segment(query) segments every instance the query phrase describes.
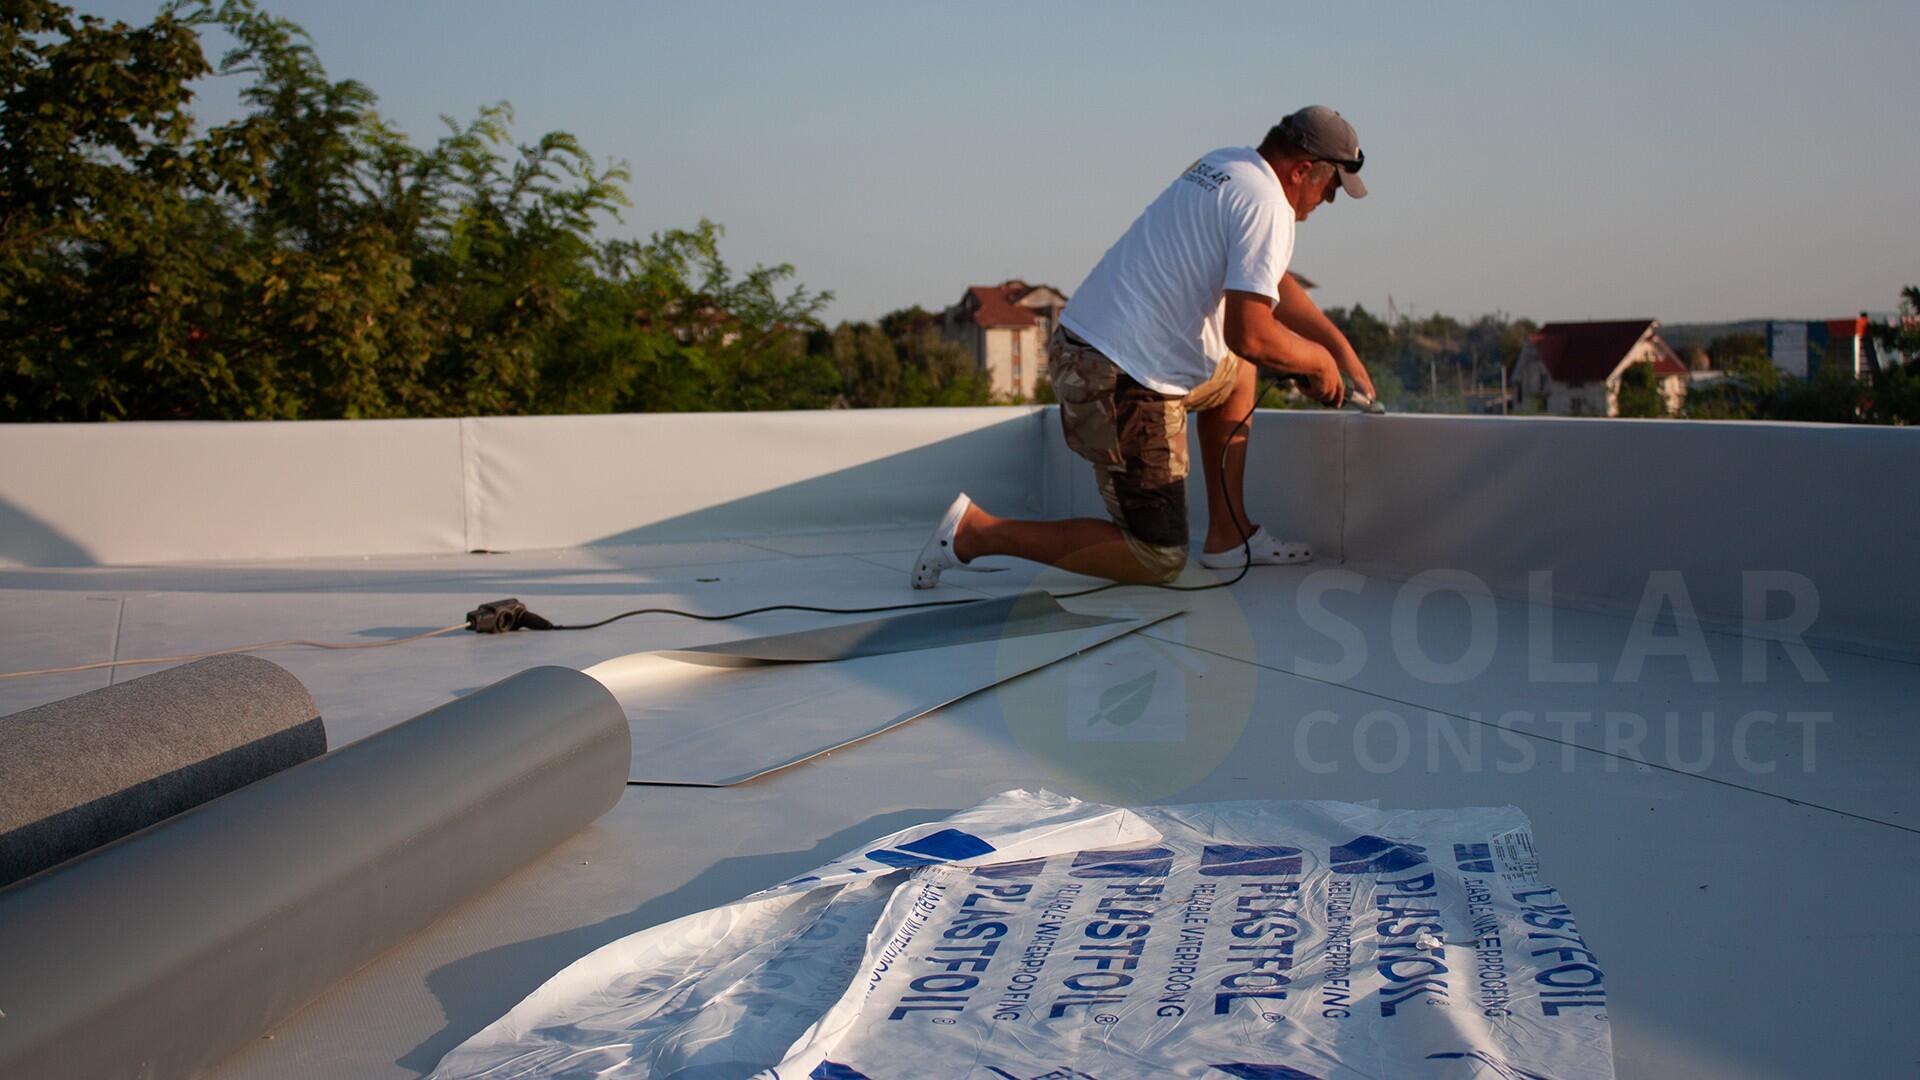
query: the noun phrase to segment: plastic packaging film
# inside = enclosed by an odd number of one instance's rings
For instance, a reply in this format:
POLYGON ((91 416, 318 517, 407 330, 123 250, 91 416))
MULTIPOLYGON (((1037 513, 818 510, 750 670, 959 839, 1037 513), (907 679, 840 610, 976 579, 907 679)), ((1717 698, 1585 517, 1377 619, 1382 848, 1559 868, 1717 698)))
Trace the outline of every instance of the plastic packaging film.
POLYGON ((436 1077, 738 1076, 871 1080, 924 1076, 1330 1080, 1387 1076, 1612 1078, 1605 972, 1566 899, 1542 880, 1528 819, 1514 807, 1398 811, 1338 802, 1239 802, 1119 809, 1043 792, 1013 791, 949 818, 881 837, 819 869, 728 905, 651 928, 587 954, 442 1060, 436 1077))

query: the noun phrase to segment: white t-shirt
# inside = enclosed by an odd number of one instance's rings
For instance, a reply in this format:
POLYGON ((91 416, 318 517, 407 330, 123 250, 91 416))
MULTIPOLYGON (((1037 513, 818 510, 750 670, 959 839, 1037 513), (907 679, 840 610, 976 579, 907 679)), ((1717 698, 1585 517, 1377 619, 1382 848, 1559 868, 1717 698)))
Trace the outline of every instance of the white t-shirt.
POLYGON ((1294 212, 1272 168, 1251 147, 1219 149, 1201 157, 1159 195, 1105 254, 1073 296, 1061 316, 1062 323, 1140 383, 1161 393, 1183 395, 1210 377, 1225 351, 1218 317, 1226 290, 1247 291, 1278 301, 1278 283, 1289 265, 1294 243, 1294 212))

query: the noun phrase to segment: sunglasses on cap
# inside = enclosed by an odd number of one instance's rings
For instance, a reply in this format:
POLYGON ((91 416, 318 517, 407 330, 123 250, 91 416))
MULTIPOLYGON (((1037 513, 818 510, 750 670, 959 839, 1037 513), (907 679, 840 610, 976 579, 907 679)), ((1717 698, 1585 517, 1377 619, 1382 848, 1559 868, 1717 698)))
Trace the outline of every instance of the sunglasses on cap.
MULTIPOLYGON (((1321 156, 1316 159, 1336 165, 1350 173, 1357 173, 1362 169, 1365 159, 1364 151, 1356 147, 1356 157, 1350 160, 1321 156)), ((1307 133, 1300 131, 1300 126, 1292 115, 1284 118, 1281 123, 1281 131, 1293 142, 1304 147, 1308 139, 1307 133)))
POLYGON ((1325 157, 1318 159, 1334 164, 1349 173, 1356 173, 1360 172, 1365 160, 1364 150, 1356 149, 1356 158, 1352 160, 1347 160, 1325 157))

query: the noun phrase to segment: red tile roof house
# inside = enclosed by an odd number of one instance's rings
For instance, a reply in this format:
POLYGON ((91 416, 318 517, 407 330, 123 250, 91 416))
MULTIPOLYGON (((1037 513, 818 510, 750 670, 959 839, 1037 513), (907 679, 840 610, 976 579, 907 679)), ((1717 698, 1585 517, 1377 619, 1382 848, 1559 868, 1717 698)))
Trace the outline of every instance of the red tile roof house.
POLYGON ((1518 411, 1542 411, 1556 415, 1618 416, 1620 379, 1632 364, 1651 364, 1669 414, 1677 413, 1684 398, 1688 375, 1686 365, 1658 334, 1659 321, 1650 319, 1547 323, 1532 336, 1516 361, 1512 375, 1518 411))
POLYGON ((1045 284, 1031 286, 1017 278, 995 285, 970 287, 959 302, 942 312, 942 334, 970 348, 978 366, 990 373, 993 394, 1000 399, 1032 399, 1039 379, 1045 375, 1047 341, 1068 298, 1063 292, 1045 284))

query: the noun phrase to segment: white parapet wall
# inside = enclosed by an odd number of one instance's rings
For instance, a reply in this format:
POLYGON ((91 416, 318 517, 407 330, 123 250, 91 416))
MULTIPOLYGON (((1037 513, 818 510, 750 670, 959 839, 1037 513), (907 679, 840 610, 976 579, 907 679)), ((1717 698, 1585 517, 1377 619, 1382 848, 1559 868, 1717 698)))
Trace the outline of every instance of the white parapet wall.
POLYGON ((1021 407, 709 414, 673 414, 481 419, 462 422, 469 550, 523 550, 597 544, 648 543, 873 528, 924 523, 937 517, 963 488, 1022 515, 1041 512, 1035 469, 1044 452, 1046 409, 1021 407))
MULTIPOLYGON (((998 513, 1037 517, 1104 516, 1086 464, 1065 449, 1052 408, 1001 408, 274 423, 0 424, 0 566, 115 565, 212 560, 501 551, 881 528, 930 522, 961 489, 998 513)), ((1275 411, 1255 418, 1246 493, 1252 515, 1276 534, 1312 543, 1319 561, 1405 579, 1436 570, 1522 600, 1550 573, 1553 601, 1629 612, 1679 580, 1693 619, 1736 627, 1744 613, 1780 618, 1811 595, 1818 614, 1809 638, 1920 657, 1920 580, 1909 551, 1920 530, 1920 502, 1905 494, 1920 471, 1920 434, 1906 429, 1766 423, 1400 416, 1275 411)), ((1188 497, 1198 544, 1207 508, 1197 441, 1188 497)))
POLYGON ((1042 487, 1033 478, 1045 454, 1048 409, 1006 408, 365 421, 0 425, 0 566, 117 565, 216 560, 521 550, 601 544, 650 543, 913 524, 935 518, 962 487, 1016 513, 1037 514, 1042 487))
POLYGON ((1920 656, 1920 573, 1913 568, 1912 546, 1920 531, 1920 502, 1910 495, 1920 470, 1920 432, 1902 428, 1750 422, 1417 416, 1345 417, 1345 527, 1348 560, 1358 568, 1407 577, 1435 570, 1464 571, 1499 595, 1542 597, 1540 572, 1550 573, 1552 602, 1633 613, 1642 610, 1722 628, 1737 628, 1748 614, 1758 635, 1811 615, 1809 638, 1906 656, 1920 656))
POLYGON ((460 419, 441 420, 256 423, 192 422, 0 425, 0 565, 104 565, 239 558, 462 551, 465 540, 460 419))

